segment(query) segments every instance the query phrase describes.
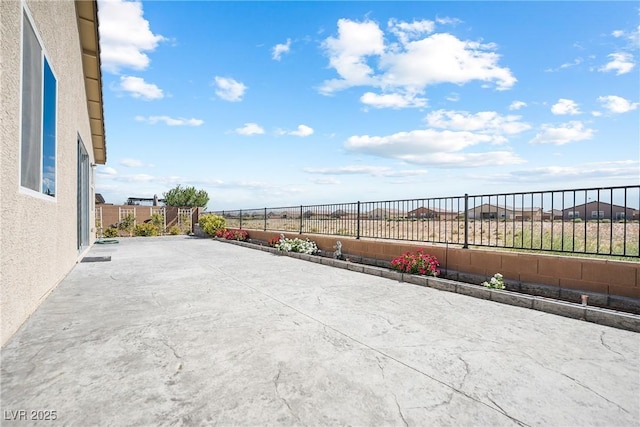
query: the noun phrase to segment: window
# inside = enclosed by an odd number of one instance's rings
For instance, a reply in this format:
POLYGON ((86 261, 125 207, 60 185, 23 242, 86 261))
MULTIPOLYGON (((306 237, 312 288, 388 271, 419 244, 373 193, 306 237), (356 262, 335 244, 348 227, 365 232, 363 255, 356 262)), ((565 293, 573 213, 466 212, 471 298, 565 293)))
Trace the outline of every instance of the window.
POLYGON ((625 213, 626 212, 616 212, 615 215, 615 219, 618 220, 624 220, 626 218, 625 213))
POLYGON ((568 214, 568 216, 570 219, 575 218, 580 218, 580 212, 578 211, 569 211, 568 214))
POLYGON ((56 193, 56 126, 57 104, 57 80, 27 13, 25 9, 23 16, 22 97, 21 162, 20 185, 25 188, 54 197, 56 193))
POLYGON ((604 217, 604 211, 592 211, 591 214, 591 218, 594 219, 603 219, 604 217))

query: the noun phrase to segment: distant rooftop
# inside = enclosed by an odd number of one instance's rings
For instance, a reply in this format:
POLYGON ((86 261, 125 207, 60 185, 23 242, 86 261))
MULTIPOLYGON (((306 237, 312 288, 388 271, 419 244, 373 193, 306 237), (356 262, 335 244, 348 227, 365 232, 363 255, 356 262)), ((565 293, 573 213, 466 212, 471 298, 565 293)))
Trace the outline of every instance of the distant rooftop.
POLYGON ((159 204, 163 204, 165 203, 165 199, 160 199, 156 196, 152 197, 154 198, 149 198, 129 197, 127 200, 126 204, 129 205, 143 205, 158 206, 159 204))

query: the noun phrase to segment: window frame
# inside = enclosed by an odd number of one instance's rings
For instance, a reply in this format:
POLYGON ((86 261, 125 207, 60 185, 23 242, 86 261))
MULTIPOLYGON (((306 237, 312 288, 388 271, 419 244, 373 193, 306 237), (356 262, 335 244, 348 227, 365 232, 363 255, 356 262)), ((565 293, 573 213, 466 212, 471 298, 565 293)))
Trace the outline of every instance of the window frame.
MULTIPOLYGON (((19 157, 18 178, 19 192, 45 201, 56 202, 58 190, 58 148, 59 80, 43 42, 32 15, 26 3, 22 2, 20 45, 20 102, 19 109, 20 137, 18 142, 19 146, 19 157), (23 151, 24 137, 23 133, 25 101, 25 62, 24 58, 25 42, 26 23, 28 23, 40 49, 39 89, 40 93, 39 140, 33 144, 39 143, 37 150, 39 156, 38 179, 37 189, 23 185, 23 151), (45 147, 50 148, 52 144, 53 155, 53 185, 54 191, 53 195, 47 193, 44 189, 45 176, 47 173, 45 169, 45 147), (45 127, 45 121, 48 117, 52 120, 51 124, 53 133, 53 137, 50 142, 46 142, 45 127), (53 88, 49 87, 46 82, 50 76, 53 80, 53 88), (53 111, 47 110, 45 105, 53 105, 53 111), (47 89, 51 89, 53 97, 49 96, 47 89)), ((52 151, 48 148, 47 152, 52 151)))

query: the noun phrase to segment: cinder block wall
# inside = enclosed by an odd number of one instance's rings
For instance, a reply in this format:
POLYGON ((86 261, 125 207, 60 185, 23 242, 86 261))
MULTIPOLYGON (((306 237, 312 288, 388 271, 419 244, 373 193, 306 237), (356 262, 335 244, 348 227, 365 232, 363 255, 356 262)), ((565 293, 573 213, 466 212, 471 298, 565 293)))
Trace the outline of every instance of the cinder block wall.
MULTIPOLYGON (((334 251, 334 247, 338 239, 342 244, 342 252, 347 255, 389 261, 405 252, 423 248, 429 253, 436 256, 444 269, 487 278, 498 272, 504 275, 505 279, 525 283, 542 284, 552 288, 585 291, 608 295, 640 299, 640 263, 546 254, 517 253, 487 249, 463 249, 458 246, 433 245, 422 243, 402 242, 333 236, 289 233, 284 233, 287 238, 301 237, 315 241, 319 248, 324 251, 334 251)), ((247 230, 251 239, 266 241, 280 234, 270 231, 247 230)))

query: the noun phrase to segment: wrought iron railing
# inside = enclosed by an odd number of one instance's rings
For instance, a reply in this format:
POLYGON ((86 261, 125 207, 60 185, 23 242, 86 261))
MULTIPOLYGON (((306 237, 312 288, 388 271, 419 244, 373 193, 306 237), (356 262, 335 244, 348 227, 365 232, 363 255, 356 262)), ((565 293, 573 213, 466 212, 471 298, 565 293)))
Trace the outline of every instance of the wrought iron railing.
POLYGON ((463 247, 476 246, 556 252, 640 257, 640 185, 628 186, 495 194, 471 195, 448 197, 293 206, 269 208, 229 210, 211 212, 226 217, 227 227, 280 232, 292 232, 370 238, 456 244, 463 247))

